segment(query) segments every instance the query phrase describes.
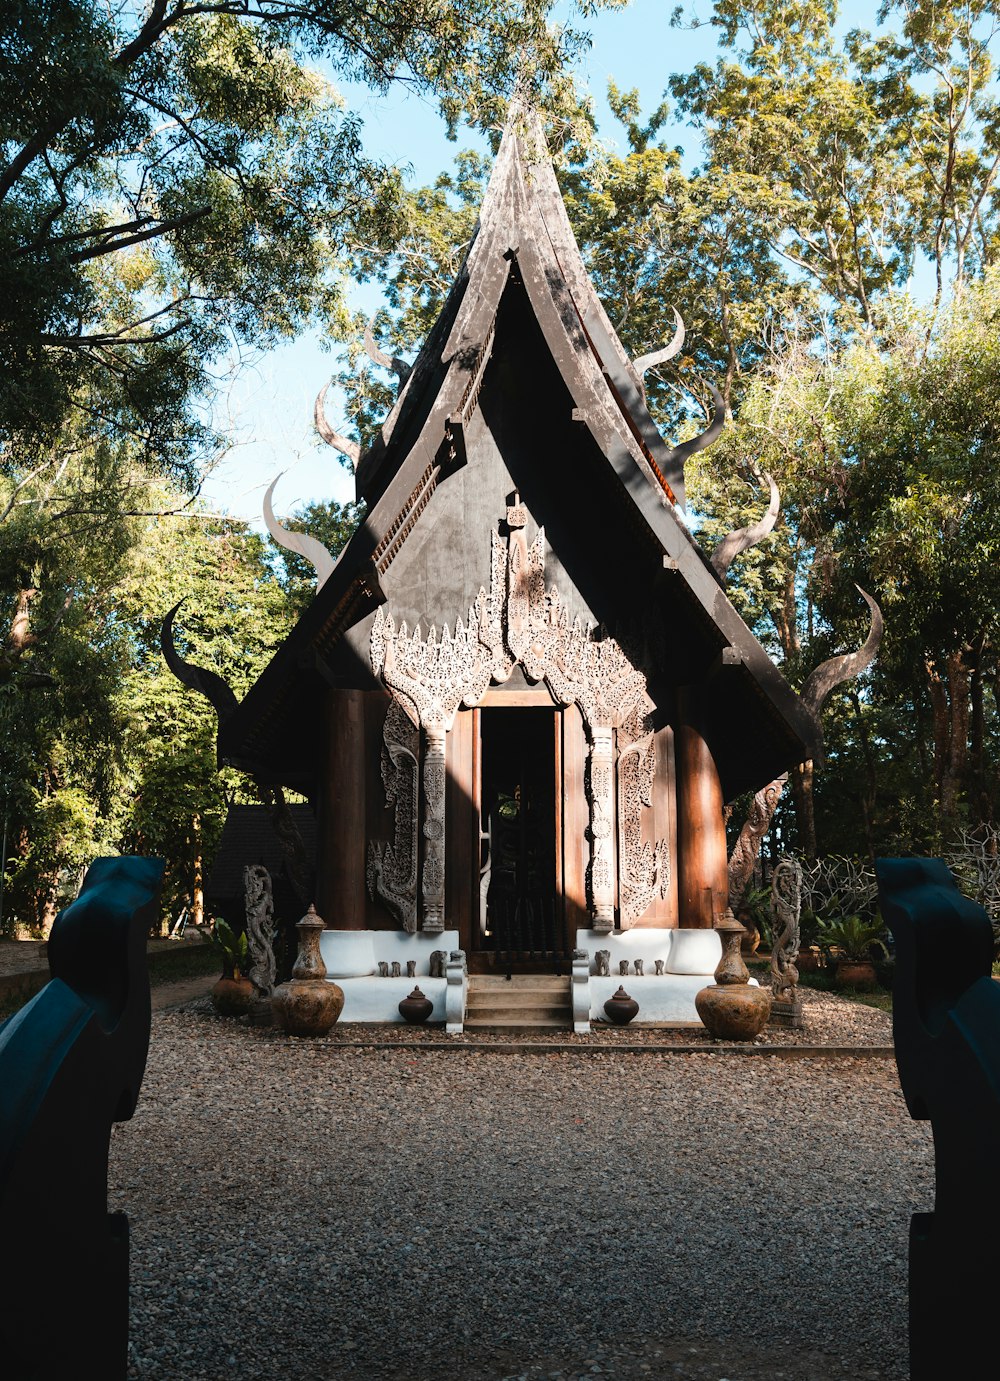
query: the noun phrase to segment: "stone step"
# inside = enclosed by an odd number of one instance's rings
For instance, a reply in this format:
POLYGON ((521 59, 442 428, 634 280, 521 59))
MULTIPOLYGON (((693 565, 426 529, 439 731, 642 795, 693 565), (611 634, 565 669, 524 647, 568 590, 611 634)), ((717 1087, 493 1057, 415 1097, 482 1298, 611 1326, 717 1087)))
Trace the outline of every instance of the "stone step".
POLYGON ((495 1033, 521 1033, 532 1030, 569 1030, 572 1024, 568 1018, 544 1017, 525 1019, 519 1017, 509 1016, 499 1020, 485 1020, 478 1018, 467 1018, 464 1024, 465 1031, 474 1030, 495 1033))
POLYGON ((525 1005, 516 1007, 490 1006, 486 1005, 467 1008, 467 1021, 474 1021, 490 1023, 514 1021, 524 1023, 553 1021, 562 1024, 570 1023, 571 1016, 571 1006, 535 1005, 525 1005))
POLYGON ((482 1006, 494 1006, 508 1008, 515 1008, 526 1005, 533 1006, 544 1005, 571 1008, 570 992, 542 989, 507 991, 498 989, 476 990, 470 987, 468 994, 468 1005, 470 1009, 482 1006))
POLYGON ((509 979, 503 975, 471 975, 469 981, 470 991, 502 989, 508 991, 522 991, 540 990, 557 991, 568 990, 570 981, 568 976, 547 974, 515 974, 509 979))

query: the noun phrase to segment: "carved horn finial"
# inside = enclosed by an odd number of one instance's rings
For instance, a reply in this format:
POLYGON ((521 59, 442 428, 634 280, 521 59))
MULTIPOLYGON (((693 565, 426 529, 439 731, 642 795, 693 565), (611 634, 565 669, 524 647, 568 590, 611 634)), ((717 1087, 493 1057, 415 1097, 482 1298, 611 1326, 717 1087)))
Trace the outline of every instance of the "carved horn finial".
POLYGON ((881 609, 875 600, 859 586, 854 586, 868 605, 871 613, 871 628, 863 646, 855 652, 832 657, 813 670, 807 679, 800 693, 800 699, 817 719, 828 696, 836 686, 861 674, 875 658, 881 641, 884 625, 881 609))
POLYGON ((349 458, 354 469, 356 469, 361 457, 361 448, 358 443, 341 435, 329 426, 325 414, 325 401, 329 386, 329 382, 319 391, 314 408, 314 422, 318 433, 323 440, 349 458))
POLYGON ((263 504, 263 514, 266 527, 273 540, 285 550, 301 555, 315 568, 318 592, 335 567, 335 559, 324 545, 316 538, 308 534, 289 530, 280 525, 273 512, 272 501, 273 492, 281 474, 272 481, 265 494, 263 504))
POLYGON ((725 406, 721 395, 714 385, 709 385, 713 404, 713 415, 708 427, 701 433, 695 437, 672 448, 670 455, 671 460, 683 465, 687 458, 710 445, 715 441, 723 429, 725 418, 725 406))
POLYGON ((685 337, 685 326, 682 318, 677 310, 673 309, 675 324, 674 336, 666 346, 638 357, 633 362, 633 367, 641 379, 647 370, 668 361, 679 353, 683 345, 685 337))
POLYGON ((769 472, 764 472, 763 477, 768 482, 770 495, 768 508, 762 518, 756 523, 731 532, 717 543, 710 559, 712 567, 723 582, 730 565, 737 555, 758 543, 774 529, 780 509, 780 493, 777 485, 769 472))
POLYGON ((399 381, 400 389, 404 386, 411 372, 412 365, 397 356, 390 356, 381 350, 376 341, 369 322, 365 327, 363 337, 366 353, 373 362, 381 367, 392 370, 396 374, 399 381))
POLYGON ((178 680, 206 697, 216 710, 220 724, 238 708, 238 701, 233 691, 221 676, 207 669, 185 662, 178 653, 173 643, 173 620, 184 599, 181 599, 166 615, 161 626, 161 650, 169 668, 178 680))

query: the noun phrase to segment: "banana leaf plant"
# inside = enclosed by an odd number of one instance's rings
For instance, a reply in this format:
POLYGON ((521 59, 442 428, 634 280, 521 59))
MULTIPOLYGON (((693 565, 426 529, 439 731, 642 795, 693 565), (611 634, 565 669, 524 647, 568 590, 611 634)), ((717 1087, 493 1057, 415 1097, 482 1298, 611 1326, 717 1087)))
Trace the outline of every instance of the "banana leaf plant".
POLYGON ((223 968, 223 978, 240 979, 246 971, 248 950, 246 933, 242 932, 237 936, 229 924, 222 918, 216 918, 208 938, 210 945, 215 949, 221 960, 223 968))

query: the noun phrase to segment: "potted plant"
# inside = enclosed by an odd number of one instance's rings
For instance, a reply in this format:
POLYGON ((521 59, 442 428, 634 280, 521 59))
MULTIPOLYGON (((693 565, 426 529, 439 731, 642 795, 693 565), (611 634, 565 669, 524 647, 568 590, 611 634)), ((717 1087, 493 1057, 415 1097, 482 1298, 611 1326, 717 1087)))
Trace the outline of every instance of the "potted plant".
POLYGON ((239 1016, 248 1012, 254 1000, 255 990, 249 978, 245 976, 248 949, 246 933, 242 932, 237 936, 229 924, 222 918, 217 918, 208 937, 208 942, 216 951, 222 962, 223 974, 211 991, 211 999, 217 1011, 223 1016, 239 1016))
POLYGON ((820 932, 820 922, 814 912, 803 906, 800 916, 800 947, 796 961, 796 966, 800 973, 814 973, 825 967, 826 958, 819 944, 820 932))
POLYGON ((881 917, 867 922, 859 915, 851 915, 836 920, 819 922, 820 944, 824 951, 835 965, 835 981, 838 986, 870 989, 876 987, 876 974, 873 952, 887 958, 888 952, 882 939, 883 927, 881 917))
POLYGON ((746 933, 741 939, 741 952, 746 956, 755 954, 762 943, 769 946, 771 917, 770 906, 771 892, 769 887, 751 887, 747 889, 736 911, 736 917, 744 927, 746 933))

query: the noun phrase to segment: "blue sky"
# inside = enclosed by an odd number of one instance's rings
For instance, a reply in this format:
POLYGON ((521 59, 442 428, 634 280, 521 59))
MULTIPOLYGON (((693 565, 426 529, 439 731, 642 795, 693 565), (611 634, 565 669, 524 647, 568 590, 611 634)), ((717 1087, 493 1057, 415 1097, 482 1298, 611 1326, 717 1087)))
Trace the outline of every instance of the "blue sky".
MULTIPOLYGON (((293 342, 238 368, 221 392, 215 418, 232 440, 231 449, 204 486, 203 499, 214 509, 258 522, 264 490, 278 472, 285 472, 275 495, 275 511, 284 514, 310 500, 334 498, 341 502, 354 498, 354 481, 332 449, 317 441, 311 424, 315 396, 329 377, 333 360, 312 333, 293 342)), ((712 60, 716 52, 714 30, 706 23, 694 30, 670 28, 671 0, 632 0, 625 10, 603 13, 587 23, 593 44, 579 67, 580 82, 594 97, 600 135, 613 140, 616 130, 603 97, 610 76, 623 89, 638 88, 644 113, 660 103, 670 73, 689 70, 697 61, 712 60)), ((364 121, 367 152, 405 168, 409 185, 422 185, 450 166, 456 152, 478 142, 467 133, 451 144, 432 100, 397 86, 387 97, 377 97, 364 88, 340 85, 339 90, 364 121)), ((854 1, 842 6, 842 26, 873 26, 872 8, 854 1)), ((692 129, 669 127, 666 136, 684 147, 691 161, 697 160, 697 139, 692 129)), ((380 301, 375 289, 358 287, 351 292, 351 305, 373 313, 380 301)), ((706 21, 712 10, 707 0, 685 6, 685 14, 706 21)), ((333 426, 345 423, 332 390, 327 411, 333 426)), ((572 6, 566 0, 557 7, 556 19, 568 17, 572 6)))

